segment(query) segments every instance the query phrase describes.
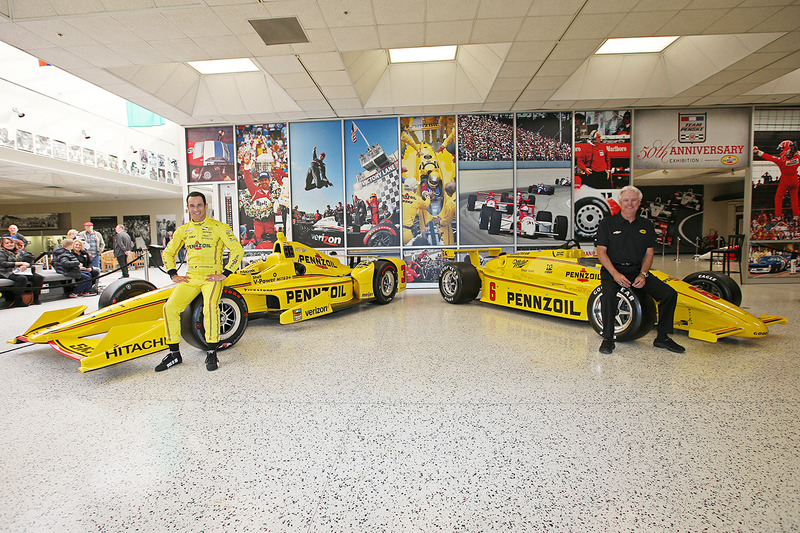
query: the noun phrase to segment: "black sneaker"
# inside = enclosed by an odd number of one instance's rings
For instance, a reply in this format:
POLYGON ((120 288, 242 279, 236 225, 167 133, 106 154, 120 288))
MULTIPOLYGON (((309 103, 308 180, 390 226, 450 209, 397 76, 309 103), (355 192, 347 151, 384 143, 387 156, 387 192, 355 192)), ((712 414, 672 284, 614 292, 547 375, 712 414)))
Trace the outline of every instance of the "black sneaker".
POLYGON ((684 353, 686 349, 675 342, 675 341, 669 338, 664 339, 660 339, 656 338, 653 343, 654 347, 660 348, 664 348, 674 353, 684 353))
POLYGON ((208 351, 206 361, 205 360, 207 371, 215 371, 218 367, 218 360, 216 351, 208 351))
POLYGON ((601 344, 599 348, 599 352, 605 354, 611 354, 615 348, 615 342, 612 340, 604 339, 601 344))
POLYGON ((180 352, 169 352, 163 359, 155 368, 155 372, 160 372, 166 370, 171 367, 181 363, 182 359, 180 352))

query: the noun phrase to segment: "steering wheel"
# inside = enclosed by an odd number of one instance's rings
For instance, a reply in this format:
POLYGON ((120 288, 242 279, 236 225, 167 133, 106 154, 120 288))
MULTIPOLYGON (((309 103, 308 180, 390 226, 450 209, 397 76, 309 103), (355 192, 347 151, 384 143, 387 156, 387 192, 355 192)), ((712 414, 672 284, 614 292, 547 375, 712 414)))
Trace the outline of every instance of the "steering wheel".
POLYGON ((569 239, 559 246, 558 245, 557 249, 567 249, 580 248, 581 246, 579 242, 577 240, 573 239, 569 239))

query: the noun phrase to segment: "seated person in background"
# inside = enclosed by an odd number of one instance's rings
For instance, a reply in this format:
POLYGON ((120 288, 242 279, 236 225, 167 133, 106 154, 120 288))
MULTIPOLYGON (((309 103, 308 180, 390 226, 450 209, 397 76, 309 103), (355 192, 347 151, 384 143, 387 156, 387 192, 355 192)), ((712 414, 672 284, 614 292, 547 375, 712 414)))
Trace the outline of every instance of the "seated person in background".
POLYGON ((93 288, 95 281, 99 276, 99 269, 95 269, 90 255, 85 248, 85 242, 76 239, 73 243, 73 253, 80 263, 79 268, 82 279, 88 279, 92 282, 85 286, 81 283, 82 290, 79 296, 93 296, 99 294, 93 288))
MULTIPOLYGON (((53 262, 56 272, 80 282, 76 284, 72 291, 68 296, 73 297, 82 296, 84 292, 88 292, 91 288, 91 281, 92 277, 90 271, 86 270, 85 266, 74 252, 75 247, 80 241, 74 241, 70 239, 65 239, 60 246, 55 249, 53 253, 53 262)), ((82 243, 79 245, 82 250, 82 243)))
POLYGON ((30 266, 29 262, 21 261, 17 254, 16 238, 8 237, 2 237, 0 244, 0 278, 8 279, 15 282, 14 299, 6 308, 25 306, 22 295, 25 287, 32 285, 33 299, 32 305, 38 305, 43 278, 40 274, 32 273, 32 283, 29 283, 28 277, 22 274, 30 266))

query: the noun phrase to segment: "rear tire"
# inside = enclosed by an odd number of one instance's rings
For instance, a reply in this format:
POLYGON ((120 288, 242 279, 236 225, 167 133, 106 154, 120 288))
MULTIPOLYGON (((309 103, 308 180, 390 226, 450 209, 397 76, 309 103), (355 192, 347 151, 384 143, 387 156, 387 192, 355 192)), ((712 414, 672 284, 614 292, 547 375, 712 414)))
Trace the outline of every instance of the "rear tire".
POLYGON ((556 215, 553 231, 557 240, 566 240, 567 235, 568 231, 568 217, 561 215, 557 216, 556 215))
POLYGON ((493 235, 499 235, 503 216, 501 212, 497 211, 492 211, 488 227, 488 234, 493 235))
POLYGON ((147 293, 156 289, 155 285, 146 280, 131 278, 120 278, 106 287, 98 299, 98 309, 147 293))
POLYGON ((475 204, 477 200, 477 195, 473 194, 469 194, 471 195, 468 195, 467 206, 468 211, 475 211, 475 204))
POLYGON ((496 210, 492 208, 485 205, 481 207, 479 222, 479 229, 484 230, 488 228, 490 222, 491 214, 496 210))
POLYGON ((445 264, 439 277, 439 289, 443 299, 447 302, 453 304, 459 304, 468 302, 476 298, 480 290, 481 284, 477 269, 470 264, 463 262, 455 262, 445 264))
MULTIPOLYGON (((247 326, 248 318, 248 312, 246 302, 240 293, 229 287, 224 287, 219 303, 220 319, 220 335, 217 350, 223 350, 231 347, 241 338, 247 326)), ((181 315, 181 337, 193 346, 203 350, 207 349, 205 334, 203 308, 203 298, 202 294, 195 298, 181 315)))
MULTIPOLYGON (((626 288, 620 287, 617 296, 617 312, 615 316, 615 340, 620 341, 628 341, 640 338, 649 332, 656 323, 657 309, 655 302, 651 297, 626 288)), ((589 321, 593 328, 599 335, 603 336, 603 327, 601 309, 602 286, 598 285, 591 293, 587 306, 587 313, 589 321)))
POLYGON ((742 300, 742 294, 741 289, 737 283, 730 277, 722 273, 709 271, 703 271, 690 274, 683 279, 683 281, 715 296, 731 303, 740 307, 742 300))

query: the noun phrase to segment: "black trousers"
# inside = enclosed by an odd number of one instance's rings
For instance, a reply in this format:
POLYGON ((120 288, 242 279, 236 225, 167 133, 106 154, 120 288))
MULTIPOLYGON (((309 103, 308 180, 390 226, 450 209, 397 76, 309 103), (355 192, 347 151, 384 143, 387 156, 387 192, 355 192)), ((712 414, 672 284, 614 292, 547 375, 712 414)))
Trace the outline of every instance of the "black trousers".
MULTIPOLYGON (((15 283, 14 292, 14 301, 18 304, 22 302, 22 294, 24 291, 25 287, 28 287, 28 277, 20 274, 11 273, 4 277, 15 283)), ((43 276, 32 272, 31 277, 31 286, 35 302, 39 301, 41 290, 43 283, 43 276)))
MULTIPOLYGON (((674 314, 677 301, 677 292, 668 285, 653 275, 648 275, 644 288, 638 289, 631 288, 635 291, 640 291, 654 298, 658 303, 658 314, 657 337, 663 338, 673 333, 674 314)), ((602 287, 601 308, 603 323, 603 338, 613 340, 615 320, 617 308, 617 293, 620 287, 606 269, 601 268, 601 283, 602 287)), ((623 267, 616 268, 632 282, 634 281, 640 272, 640 267, 627 268, 623 267)))
POLYGON ((115 256, 119 264, 121 273, 121 277, 129 277, 128 271, 128 267, 127 263, 128 259, 126 255, 120 256, 115 256))

